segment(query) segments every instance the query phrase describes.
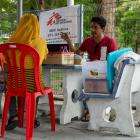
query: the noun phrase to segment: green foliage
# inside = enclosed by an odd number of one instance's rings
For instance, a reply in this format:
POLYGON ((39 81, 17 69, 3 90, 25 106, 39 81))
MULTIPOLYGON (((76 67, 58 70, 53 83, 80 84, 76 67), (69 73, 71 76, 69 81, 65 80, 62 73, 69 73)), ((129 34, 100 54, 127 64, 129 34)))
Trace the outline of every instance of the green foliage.
POLYGON ((16 25, 16 13, 17 15, 16 9, 17 5, 16 7, 16 0, 1 0, 0 5, 0 42, 4 42, 6 39, 7 33, 9 33, 14 30, 14 29, 16 25))
POLYGON ((137 50, 138 44, 138 40, 140 33, 140 27, 139 22, 140 24, 140 19, 139 14, 140 16, 140 9, 139 11, 140 5, 140 1, 138 0, 133 1, 129 0, 126 0, 128 1, 122 3, 118 3, 117 7, 116 18, 117 23, 116 24, 116 33, 118 37, 118 39, 122 47, 131 47, 137 50))
POLYGON ((11 13, 16 12, 16 0, 1 0, 0 3, 0 13, 6 13, 4 12, 8 13, 11 13))
POLYGON ((23 11, 26 12, 31 12, 36 14, 36 11, 40 10, 40 8, 38 0, 24 0, 23 3, 23 11))
POLYGON ((45 4, 47 9, 52 9, 56 8, 63 7, 67 6, 67 1, 65 0, 58 0, 60 1, 56 0, 50 0, 52 1, 48 0, 45 0, 45 4))
POLYGON ((85 1, 86 0, 75 0, 75 4, 83 4, 83 9, 84 9, 83 13, 84 11, 83 15, 84 14, 83 22, 84 30, 83 29, 84 38, 90 35, 91 31, 90 30, 90 24, 91 18, 94 14, 95 16, 96 11, 95 13, 96 9, 96 5, 97 5, 94 1, 94 3, 89 0, 85 1))

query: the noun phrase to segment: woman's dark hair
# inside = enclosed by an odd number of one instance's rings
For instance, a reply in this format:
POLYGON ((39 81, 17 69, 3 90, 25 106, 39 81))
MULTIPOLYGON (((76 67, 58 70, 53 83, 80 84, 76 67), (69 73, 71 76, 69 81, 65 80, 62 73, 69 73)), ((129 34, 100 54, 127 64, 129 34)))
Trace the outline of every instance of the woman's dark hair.
POLYGON ((92 17, 91 22, 95 22, 96 23, 103 29, 106 25, 106 19, 105 18, 101 16, 96 16, 98 17, 92 17))

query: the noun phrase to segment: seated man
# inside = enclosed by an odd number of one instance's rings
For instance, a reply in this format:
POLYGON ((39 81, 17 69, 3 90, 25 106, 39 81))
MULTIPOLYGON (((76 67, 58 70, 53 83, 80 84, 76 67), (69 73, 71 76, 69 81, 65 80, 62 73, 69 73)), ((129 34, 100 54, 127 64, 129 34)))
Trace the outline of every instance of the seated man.
MULTIPOLYGON (((106 19, 104 17, 100 16, 98 17, 93 17, 91 20, 91 36, 86 38, 80 46, 81 47, 77 48, 73 46, 71 41, 69 37, 66 33, 61 33, 61 38, 63 38, 67 43, 69 45, 70 51, 74 52, 78 54, 82 53, 83 52, 87 52, 89 57, 90 62, 91 61, 98 60, 102 60, 106 59, 107 54, 113 51, 117 50, 117 48, 118 48, 116 43, 115 40, 104 33, 106 24, 106 19)), ((84 114, 82 119, 83 121, 87 121, 89 120, 87 116, 88 112, 87 108, 85 108, 84 114)), ((84 103, 85 105, 85 102, 84 103)))

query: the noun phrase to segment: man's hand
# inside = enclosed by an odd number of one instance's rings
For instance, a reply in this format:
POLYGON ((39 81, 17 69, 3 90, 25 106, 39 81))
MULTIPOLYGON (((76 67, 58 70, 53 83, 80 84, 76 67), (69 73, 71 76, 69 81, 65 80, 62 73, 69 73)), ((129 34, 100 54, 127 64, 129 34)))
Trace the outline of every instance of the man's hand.
POLYGON ((60 34, 62 39, 64 39, 67 43, 69 45, 70 51, 75 52, 75 53, 80 51, 76 48, 75 48, 70 39, 67 33, 65 33, 61 32, 60 34))
POLYGON ((68 44, 70 41, 70 39, 67 33, 65 33, 61 32, 60 35, 62 39, 64 39, 68 44))

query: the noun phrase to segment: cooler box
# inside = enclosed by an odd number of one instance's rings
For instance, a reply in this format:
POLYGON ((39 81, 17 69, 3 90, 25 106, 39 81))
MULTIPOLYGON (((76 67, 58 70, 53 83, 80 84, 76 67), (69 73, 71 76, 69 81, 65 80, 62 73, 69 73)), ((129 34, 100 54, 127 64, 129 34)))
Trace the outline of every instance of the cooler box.
POLYGON ((74 53, 72 52, 64 52, 60 53, 49 53, 48 55, 45 63, 48 64, 57 64, 70 65, 74 65, 74 53))
POLYGON ((108 93, 107 84, 106 76, 107 68, 107 63, 106 61, 102 61, 98 60, 96 61, 86 62, 82 67, 82 71, 83 81, 84 89, 85 93, 108 93))

